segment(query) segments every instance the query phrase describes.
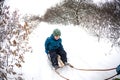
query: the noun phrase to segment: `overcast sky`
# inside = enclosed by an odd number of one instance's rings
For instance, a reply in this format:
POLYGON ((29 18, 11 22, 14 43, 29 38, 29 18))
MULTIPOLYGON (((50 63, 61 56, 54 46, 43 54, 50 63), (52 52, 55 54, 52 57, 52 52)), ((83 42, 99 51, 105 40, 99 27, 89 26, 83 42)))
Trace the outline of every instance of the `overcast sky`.
MULTIPOLYGON (((10 10, 10 11, 14 11, 16 9, 20 11, 20 13, 24 14, 28 13, 27 14, 31 13, 29 14, 36 14, 43 15, 47 9, 51 7, 51 6, 55 6, 55 4, 59 3, 64 0, 50 0, 52 1, 46 0, 6 0, 5 4, 9 5, 11 7, 10 10)), ((108 1, 111 2, 109 1, 114 1, 112 0, 93 0, 93 2, 97 4, 102 3, 104 3, 108 1)))

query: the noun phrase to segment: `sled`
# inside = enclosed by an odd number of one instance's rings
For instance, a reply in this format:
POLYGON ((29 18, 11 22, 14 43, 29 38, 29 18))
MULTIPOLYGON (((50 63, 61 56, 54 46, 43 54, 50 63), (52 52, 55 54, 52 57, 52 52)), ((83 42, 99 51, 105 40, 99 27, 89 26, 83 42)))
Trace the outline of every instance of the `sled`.
MULTIPOLYGON (((61 68, 65 66, 61 59, 60 55, 59 54, 57 58, 58 62, 58 66, 61 68)), ((51 60, 50 55, 48 53, 48 58, 50 62, 51 60)))
MULTIPOLYGON (((58 60, 58 64, 59 68, 58 69, 54 70, 56 69, 53 69, 55 72, 57 74, 62 78, 66 80, 70 80, 68 78, 60 74, 58 70, 60 68, 63 68, 65 66, 61 59, 61 58, 59 54, 57 58, 58 60)), ((49 61, 51 61, 50 56, 48 53, 48 57, 49 61)))
POLYGON ((60 68, 61 68, 65 66, 61 59, 61 58, 58 54, 58 56, 57 60, 58 58, 58 64, 60 68))

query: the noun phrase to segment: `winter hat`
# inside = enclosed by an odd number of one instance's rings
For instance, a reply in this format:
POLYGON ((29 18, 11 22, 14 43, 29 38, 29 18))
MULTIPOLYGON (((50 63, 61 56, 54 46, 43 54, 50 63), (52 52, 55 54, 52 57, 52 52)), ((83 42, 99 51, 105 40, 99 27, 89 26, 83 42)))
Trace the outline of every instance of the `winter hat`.
POLYGON ((53 32, 53 36, 61 36, 61 33, 59 29, 54 29, 53 32))

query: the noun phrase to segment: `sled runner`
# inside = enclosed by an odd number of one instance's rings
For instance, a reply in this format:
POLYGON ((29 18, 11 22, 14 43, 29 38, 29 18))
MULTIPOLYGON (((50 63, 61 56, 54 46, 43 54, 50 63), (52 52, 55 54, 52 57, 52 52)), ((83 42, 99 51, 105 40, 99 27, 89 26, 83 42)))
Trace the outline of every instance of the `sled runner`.
MULTIPOLYGON (((58 66, 60 66, 56 69, 54 69, 55 73, 57 74, 62 78, 66 80, 70 80, 69 79, 59 73, 59 71, 56 71, 60 68, 64 68, 62 67, 66 66, 62 61, 60 56, 58 54, 58 59, 57 57, 58 61, 58 66)), ((48 57, 49 61, 51 61, 50 56, 48 53, 48 57)))

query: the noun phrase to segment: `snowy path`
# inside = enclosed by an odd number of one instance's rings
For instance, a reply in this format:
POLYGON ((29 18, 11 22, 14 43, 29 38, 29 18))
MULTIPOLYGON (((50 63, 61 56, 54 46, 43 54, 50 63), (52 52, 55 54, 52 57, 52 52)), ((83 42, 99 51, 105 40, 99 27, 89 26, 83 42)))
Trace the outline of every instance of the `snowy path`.
MULTIPOLYGON (((51 35, 52 32, 54 28, 58 28, 61 30, 62 34, 63 44, 66 51, 68 55, 68 62, 69 62, 73 65, 79 68, 88 69, 93 68, 109 68, 116 67, 119 63, 120 65, 120 53, 119 55, 120 50, 116 48, 111 50, 110 46, 109 48, 110 43, 107 44, 107 41, 105 44, 104 40, 100 42, 97 41, 97 38, 93 37, 89 35, 83 30, 81 28, 75 27, 71 25, 67 26, 59 25, 52 25, 45 23, 40 23, 39 25, 33 32, 30 36, 29 42, 33 49, 33 53, 31 55, 30 53, 26 54, 25 59, 26 63, 24 64, 22 69, 25 77, 26 79, 24 80, 64 80, 55 73, 51 68, 50 64, 44 51, 44 43, 46 38, 51 35)), ((116 73, 113 69, 113 71, 103 72, 90 72, 78 71, 74 69, 68 67, 64 67, 64 68, 59 70, 60 73, 71 80, 104 80, 104 79, 109 77, 116 73)))

